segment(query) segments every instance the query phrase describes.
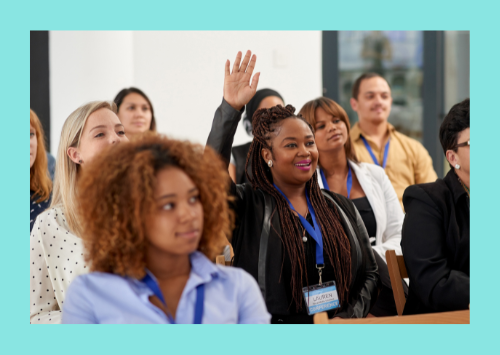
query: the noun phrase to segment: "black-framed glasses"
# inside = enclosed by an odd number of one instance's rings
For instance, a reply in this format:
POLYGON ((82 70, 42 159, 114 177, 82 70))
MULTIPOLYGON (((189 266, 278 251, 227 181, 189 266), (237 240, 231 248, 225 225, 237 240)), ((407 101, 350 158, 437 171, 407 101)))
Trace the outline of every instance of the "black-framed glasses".
POLYGON ((470 140, 467 141, 462 143, 457 144, 456 146, 457 148, 460 147, 470 146, 470 140))

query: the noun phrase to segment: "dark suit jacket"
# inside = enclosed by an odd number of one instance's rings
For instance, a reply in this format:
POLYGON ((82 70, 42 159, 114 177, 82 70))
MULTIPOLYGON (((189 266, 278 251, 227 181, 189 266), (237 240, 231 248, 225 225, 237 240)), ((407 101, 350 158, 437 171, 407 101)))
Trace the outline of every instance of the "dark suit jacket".
POLYGON ((409 293, 403 314, 413 314, 438 312, 467 309, 470 302, 470 209, 468 196, 452 169, 444 179, 439 179, 435 182, 410 186, 404 191, 403 202, 406 213, 402 231, 402 240, 401 245, 410 281, 409 293))

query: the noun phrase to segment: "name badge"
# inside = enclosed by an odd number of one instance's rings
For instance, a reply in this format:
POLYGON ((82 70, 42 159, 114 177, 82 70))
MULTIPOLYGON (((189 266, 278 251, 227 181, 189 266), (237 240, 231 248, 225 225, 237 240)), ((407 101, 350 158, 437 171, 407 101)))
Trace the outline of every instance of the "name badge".
POLYGON ((322 312, 338 308, 340 306, 335 281, 330 281, 324 283, 302 288, 305 302, 307 307, 308 315, 312 315, 319 312, 322 312))

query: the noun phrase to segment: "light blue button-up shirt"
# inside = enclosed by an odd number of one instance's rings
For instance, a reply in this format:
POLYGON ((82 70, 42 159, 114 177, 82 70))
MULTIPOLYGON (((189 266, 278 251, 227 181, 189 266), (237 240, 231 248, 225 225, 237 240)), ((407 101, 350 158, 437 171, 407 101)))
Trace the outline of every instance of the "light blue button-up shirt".
MULTIPOLYGON (((201 284, 205 285, 204 309, 202 323, 207 324, 264 324, 270 322, 270 315, 267 311, 260 289, 252 276, 243 270, 238 268, 215 265, 200 252, 195 252, 190 255, 191 267, 190 275, 182 294, 177 308, 175 322, 181 324, 191 324, 194 318, 196 295, 196 287, 201 284)), ((150 302, 148 298, 154 294, 143 281, 108 273, 95 272, 77 277, 71 284, 68 289, 63 308, 62 323, 69 324, 142 324, 146 323, 163 324, 168 324, 169 320, 163 311, 150 302)))

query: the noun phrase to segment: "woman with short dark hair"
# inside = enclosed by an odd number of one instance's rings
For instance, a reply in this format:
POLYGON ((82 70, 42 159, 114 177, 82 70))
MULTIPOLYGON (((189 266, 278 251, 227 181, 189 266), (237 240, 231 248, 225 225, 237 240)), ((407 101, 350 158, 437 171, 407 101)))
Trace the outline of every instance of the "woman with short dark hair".
POLYGON ((451 168, 447 175, 433 183, 421 184, 408 187, 405 191, 403 199, 406 214, 402 232, 402 249, 410 280, 409 294, 403 314, 416 314, 467 309, 470 302, 470 100, 467 99, 453 106, 441 125, 439 134, 442 147, 451 168))

